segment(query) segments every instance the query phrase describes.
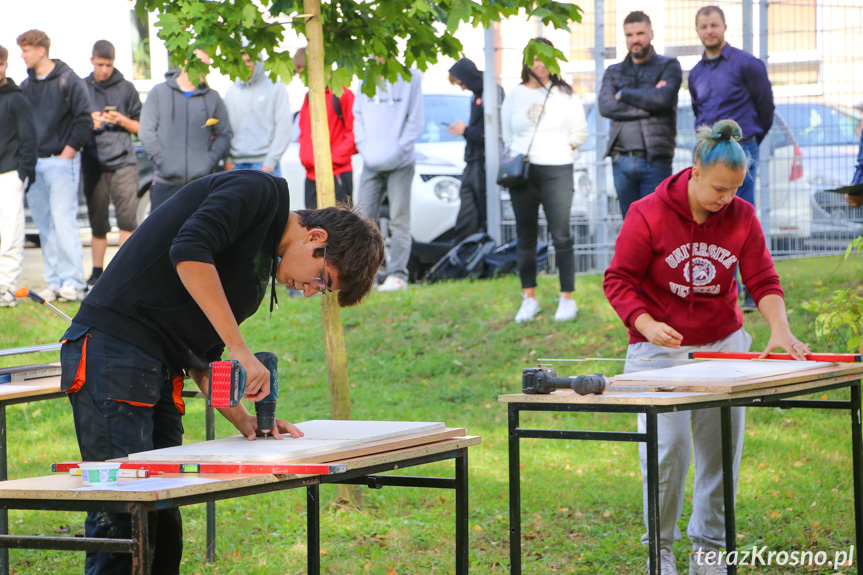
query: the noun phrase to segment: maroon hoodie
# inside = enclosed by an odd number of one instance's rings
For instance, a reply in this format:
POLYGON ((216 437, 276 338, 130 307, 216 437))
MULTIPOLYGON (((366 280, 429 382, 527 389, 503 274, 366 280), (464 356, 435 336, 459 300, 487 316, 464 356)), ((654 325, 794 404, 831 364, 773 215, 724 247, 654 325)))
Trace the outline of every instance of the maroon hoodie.
POLYGON ((664 180, 653 194, 633 203, 624 221, 610 266, 606 271, 603 286, 608 300, 629 330, 631 343, 648 341, 634 328, 635 318, 646 312, 655 320, 666 323, 683 335, 682 345, 702 345, 723 339, 742 327, 742 315, 737 305, 738 290, 735 274, 738 263, 743 281, 757 304, 767 294, 783 295, 778 276, 766 246, 763 232, 752 205, 737 197, 701 224, 694 221, 688 201, 687 190, 691 172, 690 167, 664 180))

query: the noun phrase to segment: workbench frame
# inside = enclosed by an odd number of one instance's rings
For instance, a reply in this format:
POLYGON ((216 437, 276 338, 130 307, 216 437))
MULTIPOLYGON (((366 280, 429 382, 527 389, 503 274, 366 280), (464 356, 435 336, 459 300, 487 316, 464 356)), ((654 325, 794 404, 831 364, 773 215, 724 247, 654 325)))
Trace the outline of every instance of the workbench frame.
MULTIPOLYGON (((731 431, 731 407, 771 407, 785 409, 800 408, 844 410, 850 413, 856 548, 863 549, 863 439, 861 423, 861 379, 814 385, 809 389, 781 392, 781 388, 773 388, 764 394, 735 398, 724 395, 724 399, 709 398, 711 394, 705 394, 704 401, 673 404, 628 405, 622 404, 547 402, 508 402, 509 456, 509 494, 511 575, 522 575, 521 530, 520 439, 558 439, 647 443, 647 504, 649 548, 649 575, 660 575, 658 546, 659 516, 658 502, 659 496, 657 414, 670 412, 712 408, 720 408, 726 543, 726 551, 736 551, 736 530, 733 485, 731 431), (630 432, 535 429, 520 428, 519 414, 526 411, 533 412, 642 413, 646 414, 646 433, 630 432), (842 388, 850 388, 850 400, 796 400, 791 398, 842 388)), ((736 575, 738 566, 732 565, 727 567, 729 575, 736 575)))
POLYGON ((329 476, 300 476, 280 481, 152 501, 77 500, 73 499, 55 500, 0 498, 0 509, 11 509, 127 513, 131 516, 132 530, 131 539, 112 539, 44 536, 0 535, 0 548, 52 549, 76 551, 102 551, 132 554, 132 575, 150 575, 149 540, 147 525, 147 512, 158 510, 304 487, 307 493, 307 558, 309 575, 321 574, 320 553, 320 505, 319 488, 321 484, 360 484, 376 489, 386 486, 398 486, 455 490, 455 575, 467 575, 469 567, 468 490, 468 446, 463 446, 440 452, 356 468, 341 474, 329 476), (454 459, 455 478, 377 475, 382 472, 454 459))

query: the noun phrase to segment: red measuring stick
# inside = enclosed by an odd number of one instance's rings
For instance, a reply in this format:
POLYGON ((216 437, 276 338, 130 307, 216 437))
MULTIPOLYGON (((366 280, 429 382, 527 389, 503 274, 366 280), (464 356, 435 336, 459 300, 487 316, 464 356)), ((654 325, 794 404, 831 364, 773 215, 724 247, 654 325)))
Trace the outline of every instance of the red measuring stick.
MULTIPOLYGON (((121 463, 121 469, 138 469, 149 470, 152 474, 161 473, 246 474, 303 475, 328 475, 346 472, 345 464, 320 464, 286 463, 282 464, 252 463, 191 463, 127 461, 121 463)), ((72 468, 77 468, 81 462, 63 462, 52 464, 52 472, 67 472, 72 468)))
MULTIPOLYGON (((863 362, 863 354, 843 353, 836 354, 824 353, 812 353, 805 356, 808 361, 837 362, 848 363, 863 362)), ((746 360, 757 359, 762 354, 754 352, 744 353, 722 352, 690 352, 690 359, 737 359, 746 360)), ((795 360, 790 354, 780 353, 773 353, 768 355, 765 359, 776 360, 795 360)))

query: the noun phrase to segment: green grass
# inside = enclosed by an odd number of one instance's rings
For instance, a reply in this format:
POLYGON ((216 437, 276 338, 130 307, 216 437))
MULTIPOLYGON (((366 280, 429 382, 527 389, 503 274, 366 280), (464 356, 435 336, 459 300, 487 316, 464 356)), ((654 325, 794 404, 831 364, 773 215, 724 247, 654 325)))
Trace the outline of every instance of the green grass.
MULTIPOLYGON (((472 573, 509 573, 506 408, 496 397, 520 390, 521 368, 535 365, 536 358, 623 357, 626 349, 626 332, 602 295, 601 276, 585 276, 578 279, 579 318, 562 326, 552 321, 557 279, 541 277, 539 291, 543 312, 537 321, 517 326, 512 322, 520 293, 516 277, 415 287, 405 292, 373 295, 365 305, 342 311, 348 349, 354 419, 440 420, 482 436, 484 443, 470 450, 470 556, 472 573)), ((522 451, 524 573, 642 573, 647 550, 637 542, 642 531, 640 475, 636 444, 525 440, 522 451)), ((737 505, 738 546, 766 545, 772 550, 846 550, 853 542, 850 439, 847 413, 750 408, 737 505)), ((336 500, 336 487, 326 485, 322 490, 323 573, 453 574, 453 492, 400 488, 366 490, 364 510, 347 509, 336 500)), ((182 573, 305 573, 305 491, 294 490, 218 503, 217 563, 209 566, 204 562, 204 506, 184 507, 186 549, 182 573)), ((330 417, 318 301, 291 299, 282 291, 281 308, 270 317, 265 308, 241 327, 252 349, 276 351, 280 359, 280 417, 293 421, 330 417)), ((65 399, 9 407, 8 412, 9 473, 12 479, 47 474, 52 462, 79 458, 70 409, 65 399)), ((804 341, 815 343, 813 315, 799 308, 800 302, 841 287, 858 286, 863 267, 835 262, 819 265, 818 281, 811 280, 811 262, 780 262, 793 332, 804 341)), ((30 304, 0 311, 0 348, 50 343, 63 335, 64 321, 43 308, 30 304)), ((11 511, 11 532, 23 534, 83 534, 83 513, 11 511)), ((635 430, 635 416, 599 414, 524 414, 522 424, 572 429, 635 430)), ((82 553, 12 550, 11 565, 16 573, 68 573, 82 570, 82 553)), ((191 400, 185 420, 187 443, 204 439, 204 404, 191 400)), ((754 350, 766 345, 768 330, 758 314, 746 316, 745 326, 755 338, 754 350)), ((606 362, 559 369, 561 373, 619 372, 623 365, 606 362)), ((56 353, 0 359, 0 366, 56 360, 56 353)), ((412 471, 452 477, 452 465, 440 463, 412 471)), ((682 531, 689 516, 692 478, 690 473, 682 531)), ((219 418, 216 436, 230 435, 234 430, 219 418)), ((813 344, 818 351, 842 351, 836 343, 813 344)), ((788 573, 789 567, 759 568, 758 573, 788 573)), ((822 568, 794 571, 798 573, 836 573, 822 568)), ((74 305, 60 304, 67 313, 74 313, 74 305)), ((833 392, 830 397, 847 397, 847 392, 833 392)))

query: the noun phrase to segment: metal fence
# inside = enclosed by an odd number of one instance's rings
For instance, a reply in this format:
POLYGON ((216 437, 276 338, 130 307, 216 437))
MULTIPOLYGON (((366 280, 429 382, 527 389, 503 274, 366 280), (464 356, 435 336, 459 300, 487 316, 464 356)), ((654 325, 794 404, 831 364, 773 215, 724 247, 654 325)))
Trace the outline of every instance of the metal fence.
MULTIPOLYGON (((776 111, 773 127, 761 146, 755 204, 775 259, 843 253, 850 240, 863 233, 863 209, 850 209, 842 195, 827 190, 851 183, 863 124, 863 54, 858 45, 863 33, 863 3, 858 0, 775 0, 768 2, 732 0, 711 2, 724 10, 727 23, 726 41, 758 56, 766 64, 773 87, 776 111)), ((603 70, 627 56, 621 22, 630 11, 646 8, 635 0, 595 0, 581 5, 585 10, 582 24, 573 24, 571 34, 537 27, 536 34, 546 36, 569 58, 562 71, 585 103, 590 131, 589 141, 576 152, 575 187, 571 225, 576 244, 576 261, 578 272, 602 271, 609 263, 621 221, 608 158, 601 157, 608 138, 608 122, 597 114, 594 105, 603 70)), ((673 170, 677 171, 690 164, 695 141, 694 120, 688 92, 688 73, 700 58, 703 49, 694 28, 695 12, 709 2, 701 0, 667 0, 653 3, 645 10, 652 19, 656 52, 679 58, 684 72, 678 107, 678 130, 673 170)), ((499 79, 506 90, 519 82, 521 45, 507 44, 507 38, 525 38, 524 29, 515 34, 517 24, 504 22, 495 36, 499 79)), ((505 241, 515 238, 515 223, 506 190, 501 190, 501 238, 505 241)), ((540 241, 550 243, 543 220, 540 227, 540 241)), ((820 271, 818 258, 810 262, 813 273, 820 271)), ((554 270, 553 247, 548 270, 554 270)))

